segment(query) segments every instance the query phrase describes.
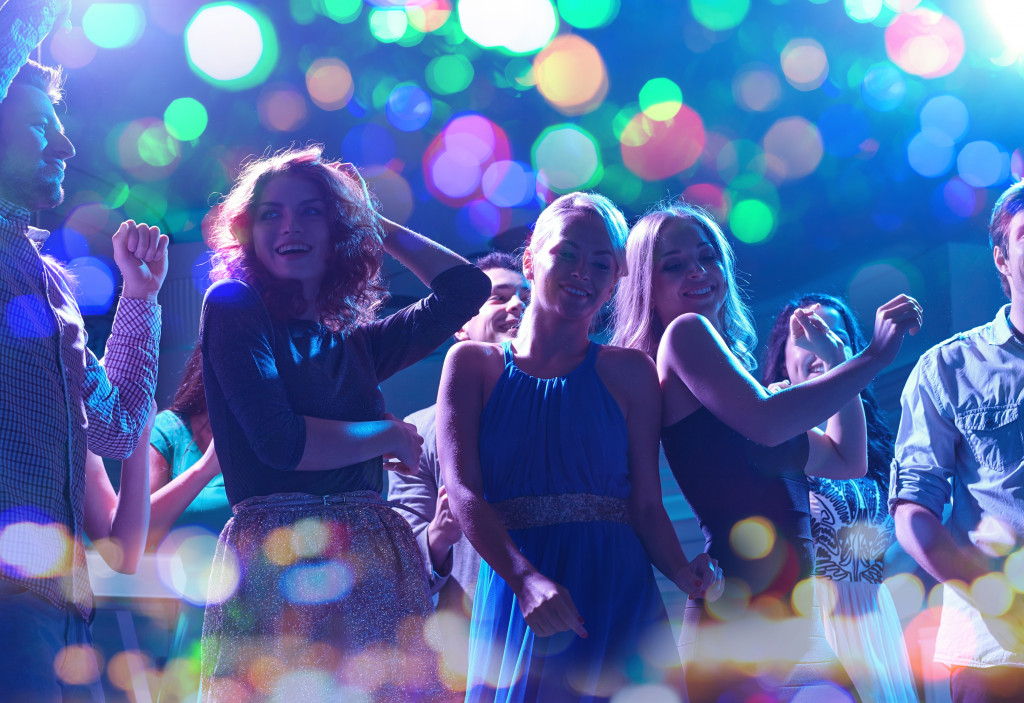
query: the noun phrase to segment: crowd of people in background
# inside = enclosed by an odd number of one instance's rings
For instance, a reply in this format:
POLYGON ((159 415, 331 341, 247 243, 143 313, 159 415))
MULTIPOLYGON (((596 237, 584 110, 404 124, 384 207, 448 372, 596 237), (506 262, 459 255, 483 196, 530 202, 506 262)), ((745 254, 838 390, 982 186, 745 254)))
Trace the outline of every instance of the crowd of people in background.
POLYGON ((382 216, 356 167, 327 159, 321 147, 294 148, 248 161, 219 206, 210 241, 219 261, 203 305, 199 337, 171 407, 157 414, 154 403, 160 331, 159 292, 167 272, 167 234, 129 219, 113 235, 114 257, 125 283, 102 363, 90 352, 68 272, 39 250, 48 233, 30 226, 30 213, 61 204, 65 164, 76 152, 53 108, 61 100, 61 71, 26 60, 67 3, 11 0, 0 9, 0 221, 0 503, 5 561, 0 568, 0 700, 103 701, 101 682, 61 676, 65 661, 91 653, 93 606, 84 546, 87 537, 111 568, 127 573, 182 520, 220 533, 209 584, 224 597, 180 611, 170 655, 200 643, 199 700, 608 701, 631 687, 659 686, 689 701, 791 700, 805 686, 831 686, 863 701, 917 701, 918 692, 897 612, 883 581, 883 557, 894 538, 944 588, 935 659, 949 666, 954 701, 1016 701, 1024 697, 1024 587, 1004 589, 999 603, 983 585, 1018 567, 1024 515, 1020 486, 1024 459, 1024 182, 1011 186, 995 203, 989 233, 995 267, 1009 301, 988 324, 956 335, 922 355, 904 389, 898 432, 890 432, 869 386, 924 322, 919 302, 903 294, 877 308, 868 341, 845 300, 828 294, 801 294, 779 312, 758 371, 756 337, 727 237, 710 213, 678 198, 656 205, 630 227, 614 202, 596 193, 563 194, 543 209, 520 256, 495 252, 474 262, 382 216), (434 405, 403 420, 387 412, 379 383, 453 338, 434 405), (705 550, 686 556, 663 504, 660 448, 704 536, 705 550), (431 289, 425 298, 383 317, 385 253, 431 289), (673 635, 654 569, 687 596, 680 635, 673 635), (798 665, 817 642, 825 642, 837 665, 808 673, 798 665), (116 492, 99 457, 123 459, 116 492), (594 341, 596 319, 611 308, 608 343, 594 341))

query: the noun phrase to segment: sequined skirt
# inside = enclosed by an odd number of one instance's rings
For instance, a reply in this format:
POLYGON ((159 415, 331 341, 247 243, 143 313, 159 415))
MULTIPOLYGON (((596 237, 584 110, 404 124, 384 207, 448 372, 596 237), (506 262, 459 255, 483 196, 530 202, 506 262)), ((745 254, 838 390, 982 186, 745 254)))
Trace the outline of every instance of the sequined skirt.
POLYGON ((442 701, 451 699, 438 668, 440 649, 423 561, 408 523, 371 490, 322 497, 303 494, 280 494, 249 499, 235 506, 234 515, 221 533, 213 565, 203 631, 200 701, 231 703, 274 701, 442 701))

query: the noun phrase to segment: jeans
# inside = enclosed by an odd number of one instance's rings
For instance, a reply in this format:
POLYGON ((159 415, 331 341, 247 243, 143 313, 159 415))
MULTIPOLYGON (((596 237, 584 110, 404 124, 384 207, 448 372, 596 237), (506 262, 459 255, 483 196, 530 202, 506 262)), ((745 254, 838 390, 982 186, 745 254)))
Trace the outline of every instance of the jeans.
POLYGON ((103 703, 104 699, 96 660, 93 653, 90 627, 77 612, 57 608, 32 592, 5 581, 0 581, 0 700, 13 703, 103 703))

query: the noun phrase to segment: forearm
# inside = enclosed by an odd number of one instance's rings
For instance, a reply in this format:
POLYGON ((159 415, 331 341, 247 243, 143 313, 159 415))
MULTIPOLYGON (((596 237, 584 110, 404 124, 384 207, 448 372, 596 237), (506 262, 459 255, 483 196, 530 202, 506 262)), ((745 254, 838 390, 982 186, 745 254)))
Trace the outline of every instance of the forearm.
POLYGON ((525 579, 538 571, 521 552, 512 539, 497 513, 483 497, 464 488, 454 489, 449 485, 449 496, 453 512, 467 538, 480 556, 515 592, 519 592, 525 579))
POLYGON ((205 457, 156 491, 151 496, 150 521, 146 549, 154 549, 171 529, 174 524, 216 474, 209 469, 209 463, 205 457))
POLYGON ((380 220, 385 232, 383 243, 385 251, 409 269, 420 280, 428 287, 437 275, 455 266, 469 263, 464 258, 430 239, 414 232, 403 226, 381 217, 380 220))
POLYGON ((116 506, 110 524, 109 538, 117 547, 107 561, 114 570, 124 573, 133 573, 137 570, 145 548, 150 516, 150 497, 148 460, 148 442, 144 444, 123 461, 121 465, 121 475, 116 506))
POLYGON ((683 551, 670 520, 663 506, 652 506, 630 509, 631 525, 644 547, 653 565, 664 575, 678 585, 678 579, 680 572, 689 568, 689 562, 683 551))
POLYGON ((83 393, 88 421, 89 448, 97 454, 114 458, 123 458, 132 452, 148 417, 156 387, 160 333, 160 306, 149 303, 123 300, 118 304, 102 363, 98 362, 91 353, 87 353, 87 362, 83 393))
MULTIPOLYGON (((812 436, 811 450, 805 470, 808 475, 834 479, 853 479, 863 477, 867 471, 867 435, 863 404, 858 394, 835 415, 828 420, 824 433, 816 437, 812 436)), ((818 430, 811 430, 812 435, 817 434, 818 430)))
POLYGON ((860 431, 865 433, 863 441, 849 436, 850 443, 844 443, 842 447, 852 450, 859 441, 863 442, 866 462, 866 434, 859 394, 883 367, 870 357, 858 355, 816 378, 783 390, 763 399, 759 421, 768 441, 761 444, 776 445, 828 421, 826 432, 833 441, 840 438, 831 434, 830 429, 836 429, 837 433, 857 432, 855 417, 860 417, 860 431))
POLYGON ((391 451, 395 444, 395 424, 387 420, 360 422, 337 421, 305 416, 306 439, 303 452, 295 471, 310 471, 333 470, 345 465, 357 464, 383 455, 391 451))
POLYGON ((897 505, 895 515, 896 536, 900 544, 917 563, 941 583, 960 582, 969 585, 979 577, 991 571, 988 560, 974 547, 958 545, 937 516, 927 508, 915 503, 904 501, 897 505))

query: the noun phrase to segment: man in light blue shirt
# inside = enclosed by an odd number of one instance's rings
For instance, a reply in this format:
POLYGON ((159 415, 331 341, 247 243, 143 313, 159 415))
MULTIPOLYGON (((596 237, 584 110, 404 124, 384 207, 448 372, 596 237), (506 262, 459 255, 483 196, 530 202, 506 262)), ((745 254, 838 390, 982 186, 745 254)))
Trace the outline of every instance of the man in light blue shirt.
POLYGON ((995 265, 1010 304, 1000 309, 993 322, 957 335, 926 352, 911 373, 902 396, 902 415, 897 437, 890 496, 899 543, 926 570, 943 584, 943 605, 934 659, 950 667, 952 697, 957 702, 1024 700, 1024 436, 1024 180, 1002 193, 994 208, 989 229, 995 265), (952 500, 952 515, 945 525, 940 521, 945 505, 952 500))

